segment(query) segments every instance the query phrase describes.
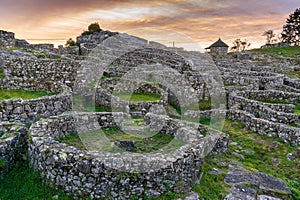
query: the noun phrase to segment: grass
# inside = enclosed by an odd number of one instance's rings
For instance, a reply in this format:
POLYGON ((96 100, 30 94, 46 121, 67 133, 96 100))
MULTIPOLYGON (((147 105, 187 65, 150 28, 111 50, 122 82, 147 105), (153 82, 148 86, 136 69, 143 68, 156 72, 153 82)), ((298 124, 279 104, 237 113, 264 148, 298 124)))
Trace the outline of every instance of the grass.
POLYGON ((229 135, 231 140, 238 145, 229 145, 229 152, 224 154, 211 156, 206 159, 203 168, 203 175, 200 184, 196 185, 194 189, 200 196, 201 198, 208 199, 223 199, 229 192, 230 185, 224 183, 224 178, 228 170, 228 164, 226 167, 222 167, 217 163, 221 162, 230 164, 233 161, 237 161, 241 163, 250 171, 259 171, 282 179, 291 188, 293 199, 300 199, 300 172, 299 174, 300 164, 299 159, 294 161, 289 161, 286 157, 287 154, 296 150, 296 148, 289 145, 278 139, 271 138, 266 136, 262 136, 245 128, 245 126, 240 122, 236 121, 226 120, 223 131, 229 135), (217 168, 221 171, 220 175, 216 175, 208 173, 215 168, 217 168), (240 158, 233 155, 232 152, 236 152, 243 155, 244 158, 240 158), (276 146, 272 145, 274 141, 281 145, 276 146), (274 159, 280 160, 280 163, 275 164, 274 159), (243 150, 252 150, 253 153, 248 153, 243 150))
POLYGON ((53 197, 57 197, 57 199, 64 200, 69 200, 74 199, 70 196, 67 196, 63 191, 54 189, 50 187, 44 183, 42 178, 39 173, 33 171, 29 165, 28 161, 18 163, 14 166, 13 170, 6 175, 3 180, 0 181, 0 199, 2 200, 8 199, 12 200, 29 199, 41 200, 48 199, 53 199, 53 197))
POLYGON ((295 105, 294 114, 300 114, 300 105, 295 105))
POLYGON ((21 98, 25 100, 33 99, 45 96, 50 96, 55 94, 53 93, 49 93, 42 91, 35 91, 17 90, 12 90, 0 89, 0 100, 5 100, 12 99, 21 98))
POLYGON ((213 105, 212 107, 211 102, 210 100, 201 100, 197 103, 194 103, 184 108, 184 110, 198 110, 202 111, 204 110, 208 110, 212 109, 213 105))
MULTIPOLYGON (((84 141, 90 143, 88 144, 94 147, 99 147, 106 151, 117 152, 121 150, 112 147, 111 143, 118 141, 134 141, 134 152, 139 153, 149 153, 157 151, 161 149, 165 151, 173 150, 183 145, 183 141, 175 139, 174 140, 174 136, 168 135, 161 133, 157 133, 149 131, 127 131, 125 132, 121 130, 117 129, 103 129, 101 133, 99 130, 94 131, 90 131, 80 134, 82 139, 84 136, 84 141)), ((71 145, 79 149, 85 150, 85 146, 83 145, 82 141, 78 135, 73 133, 65 137, 59 138, 58 141, 71 145)))
POLYGON ((0 171, 4 170, 5 169, 7 165, 6 164, 6 160, 2 158, 0 158, 0 171))
POLYGON ((5 74, 4 76, 4 72, 3 67, 0 66, 0 79, 4 78, 5 74))
POLYGON ((206 157, 204 165, 202 167, 202 177, 200 183, 201 184, 194 185, 196 186, 192 189, 199 194, 200 198, 200 199, 215 200, 219 200, 224 199, 224 197, 228 194, 229 194, 230 189, 230 185, 224 183, 224 179, 226 175, 227 169, 222 172, 222 174, 218 175, 211 174, 208 172, 212 171, 215 166, 217 166, 217 162, 213 159, 215 157, 211 156, 207 158, 206 157))
POLYGON ((256 133, 245 128, 245 126, 240 122, 236 121, 226 120, 224 128, 224 132, 230 135, 230 138, 233 142, 237 142, 238 145, 229 145, 230 152, 237 152, 243 155, 245 158, 240 158, 232 156, 232 154, 228 155, 227 154, 227 158, 234 159, 240 162, 245 165, 249 169, 255 169, 262 172, 282 179, 288 184, 291 189, 293 193, 293 197, 296 199, 300 199, 300 175, 299 170, 300 166, 300 162, 294 161, 296 162, 289 161, 286 157, 287 154, 296 150, 296 148, 289 145, 285 143, 281 140, 272 138, 266 136, 262 136, 256 133), (273 141, 279 142, 280 146, 276 147, 272 146, 273 141), (254 151, 252 153, 248 153, 241 151, 249 149, 254 151), (274 159, 280 160, 280 164, 274 164, 274 159))
POLYGON ((60 142, 68 144, 69 146, 73 146, 81 150, 86 150, 79 136, 75 133, 72 133, 68 135, 64 137, 63 137, 56 139, 60 142))
MULTIPOLYGON (((223 182, 228 169, 228 165, 224 167, 220 166, 218 162, 224 162, 229 164, 234 161, 240 162, 250 171, 258 171, 280 178, 287 183, 291 190, 293 199, 300 199, 300 172, 299 174, 300 164, 299 159, 294 161, 289 161, 286 157, 287 154, 296 150, 296 148, 289 145, 280 140, 260 135, 245 128, 245 126, 239 121, 226 120, 223 131, 229 135, 231 141, 237 144, 230 144, 228 153, 210 156, 206 158, 204 164, 201 169, 202 173, 202 178, 200 184, 196 184, 192 189, 200 195, 200 199, 223 199, 229 192, 231 186, 223 182), (216 168, 221 172, 219 175, 208 173, 216 168), (231 152, 236 152, 243 155, 243 158, 234 156, 231 152), (274 159, 280 160, 280 163, 274 163, 274 159), (277 146, 271 145, 276 141, 279 145, 277 146), (253 150, 250 153, 243 150, 253 150)), ((64 191, 56 190, 44 184, 39 174, 32 171, 27 162, 23 162, 16 165, 12 171, 0 182, 0 199, 52 199, 52 197, 58 195, 58 199, 73 199, 65 194, 64 191)), ((147 145, 151 144, 148 149, 144 146, 142 150, 150 150, 151 145, 156 148, 160 145, 165 145, 164 141, 168 141, 168 138, 161 138, 161 135, 156 135, 148 138, 147 145), (156 139, 154 143, 150 138, 156 139)), ((134 138, 132 135, 126 136, 122 131, 113 129, 104 130, 108 138, 116 139, 130 139, 134 138)), ((159 198, 169 200, 184 197, 184 195, 169 192, 159 198)), ((81 141, 76 134, 72 134, 64 138, 72 144, 75 144, 81 141)), ((140 138, 141 145, 145 145, 140 138)))
POLYGON ((212 105, 210 100, 199 100, 201 101, 191 104, 188 106, 181 108, 180 106, 169 103, 169 106, 173 108, 177 111, 178 114, 182 115, 188 110, 201 110, 199 111, 209 110, 213 108, 213 105, 212 105))
POLYGON ((285 57, 295 57, 300 55, 300 47, 298 46, 291 46, 289 47, 276 47, 272 48, 256 49, 251 50, 251 52, 257 53, 260 54, 264 54, 268 55, 273 56, 279 55, 285 57))
POLYGON ((284 74, 289 77, 294 78, 300 78, 300 71, 292 71, 290 72, 285 72, 284 74))
POLYGON ((141 93, 129 93, 122 92, 118 93, 114 93, 113 95, 125 100, 132 102, 143 102, 152 101, 156 101, 160 100, 160 96, 156 94, 152 94, 148 93, 149 94, 141 93))

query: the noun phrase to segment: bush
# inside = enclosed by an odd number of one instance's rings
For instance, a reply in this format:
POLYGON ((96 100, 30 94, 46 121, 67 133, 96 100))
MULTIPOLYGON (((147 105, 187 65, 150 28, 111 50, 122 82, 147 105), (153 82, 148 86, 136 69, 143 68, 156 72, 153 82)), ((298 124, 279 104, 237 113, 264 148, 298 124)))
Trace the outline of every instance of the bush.
POLYGON ((93 23, 88 26, 88 30, 83 32, 81 35, 84 36, 84 35, 88 35, 92 34, 96 32, 101 32, 102 30, 100 27, 99 23, 98 22, 94 22, 96 23, 93 23))

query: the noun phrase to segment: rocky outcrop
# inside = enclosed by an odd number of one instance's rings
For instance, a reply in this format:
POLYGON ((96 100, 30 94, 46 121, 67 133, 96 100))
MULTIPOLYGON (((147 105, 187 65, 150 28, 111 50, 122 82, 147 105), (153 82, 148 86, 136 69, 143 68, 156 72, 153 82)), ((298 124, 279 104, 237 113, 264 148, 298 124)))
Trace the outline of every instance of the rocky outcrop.
POLYGON ((0 31, 0 49, 6 49, 13 48, 15 45, 15 34, 13 32, 9 32, 1 30, 0 31))
POLYGON ((244 199, 251 200, 272 199, 289 199, 291 196, 291 192, 288 186, 280 178, 273 177, 261 172, 251 172, 245 169, 241 164, 237 163, 237 165, 231 165, 227 174, 224 181, 227 183, 232 185, 230 192, 225 198, 224 200, 233 200, 244 199))

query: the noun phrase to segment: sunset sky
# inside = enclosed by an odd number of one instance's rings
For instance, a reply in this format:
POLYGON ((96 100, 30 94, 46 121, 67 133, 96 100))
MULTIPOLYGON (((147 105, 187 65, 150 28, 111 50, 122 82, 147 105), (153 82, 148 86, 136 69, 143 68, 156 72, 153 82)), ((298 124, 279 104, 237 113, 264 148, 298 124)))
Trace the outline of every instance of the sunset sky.
POLYGON ((64 44, 69 37, 74 38, 86 29, 89 24, 98 21, 103 29, 121 32, 126 32, 152 40, 156 40, 170 46, 174 40, 176 46, 184 45, 189 43, 193 43, 205 48, 220 37, 231 47, 233 40, 237 38, 246 39, 252 44, 252 48, 262 46, 266 40, 261 34, 266 30, 272 29, 279 33, 289 14, 293 12, 298 7, 300 7, 299 0, 0 0, 1 4, 0 9, 1 16, 0 21, 0 29, 15 32, 17 38, 25 39, 32 43, 45 43, 64 44))

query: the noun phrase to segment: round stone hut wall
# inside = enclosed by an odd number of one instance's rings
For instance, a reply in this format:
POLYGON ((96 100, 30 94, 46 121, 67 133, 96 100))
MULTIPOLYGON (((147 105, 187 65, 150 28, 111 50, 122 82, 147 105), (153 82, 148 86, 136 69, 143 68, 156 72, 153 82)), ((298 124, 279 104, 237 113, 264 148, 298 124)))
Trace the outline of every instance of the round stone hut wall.
MULTIPOLYGON (((76 132, 76 123, 82 119, 96 118, 98 125, 102 128, 118 128, 125 121, 114 122, 114 118, 122 119, 128 115, 121 113, 82 113, 77 115, 67 114, 59 116, 51 117, 33 124, 30 130, 29 155, 30 161, 34 168, 39 170, 49 183, 63 189, 68 193, 72 193, 78 198, 89 196, 94 199, 107 198, 115 198, 128 199, 134 196, 143 197, 158 196, 168 191, 183 192, 189 191, 200 179, 200 167, 203 163, 204 157, 216 147, 219 148, 215 151, 221 152, 227 149, 228 139, 224 134, 212 134, 205 137, 201 136, 199 133, 179 126, 184 124, 164 116, 156 117, 156 115, 151 116, 147 116, 146 122, 151 118, 157 119, 146 124, 155 126, 164 118, 167 124, 163 127, 164 133, 176 134, 186 140, 187 144, 181 147, 170 155, 162 153, 143 154, 123 153, 115 153, 92 151, 82 151, 75 148, 59 142, 55 139, 68 135, 73 132, 76 132), (144 170, 139 171, 142 167, 144 170)), ((80 127, 85 126, 81 124, 80 127)))

